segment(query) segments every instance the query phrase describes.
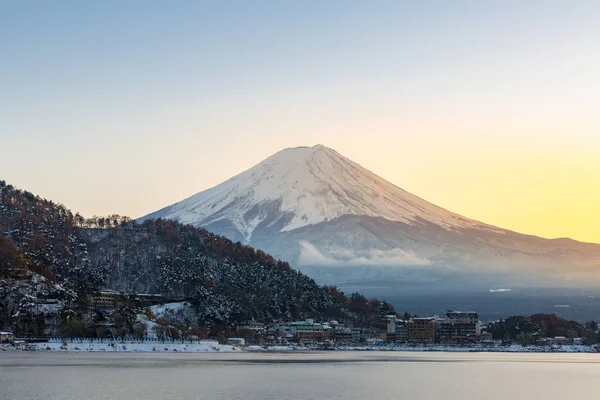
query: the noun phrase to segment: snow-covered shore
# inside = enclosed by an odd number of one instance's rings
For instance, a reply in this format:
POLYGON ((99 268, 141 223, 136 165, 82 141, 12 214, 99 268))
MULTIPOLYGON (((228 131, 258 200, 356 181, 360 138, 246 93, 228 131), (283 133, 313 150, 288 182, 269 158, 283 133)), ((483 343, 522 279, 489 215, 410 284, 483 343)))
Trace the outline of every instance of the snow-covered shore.
POLYGON ((518 344, 508 345, 479 345, 475 344, 470 346, 444 345, 435 344, 433 345, 385 345, 378 346, 342 345, 337 346, 321 347, 287 346, 248 346, 242 350, 252 352, 279 352, 302 351, 378 351, 401 352, 490 352, 504 353, 508 352, 515 353, 594 353, 600 352, 598 346, 572 345, 550 346, 523 346, 518 344))
POLYGON ((60 343, 56 342, 34 343, 29 345, 29 349, 34 351, 97 352, 173 352, 196 353, 221 352, 240 352, 241 348, 229 345, 213 344, 191 343, 170 343, 148 342, 127 343, 113 342, 74 342, 60 343))
POLYGON ((435 345, 423 345, 419 346, 409 345, 371 346, 335 346, 331 350, 344 351, 392 351, 415 352, 503 352, 536 353, 595 353, 599 352, 598 346, 574 345, 563 345, 543 346, 529 345, 525 346, 517 344, 507 345, 483 345, 475 344, 468 346, 463 346, 441 345, 433 344, 435 345))
MULTIPOLYGON (((272 352, 277 353, 286 352, 339 351, 379 351, 402 352, 483 352, 506 353, 598 353, 600 350, 599 346, 571 345, 549 346, 536 346, 532 345, 524 346, 516 344, 510 345, 480 345, 476 344, 468 346, 436 345, 398 345, 364 346, 357 345, 321 347, 289 346, 258 346, 254 345, 243 347, 219 344, 215 342, 204 343, 200 342, 190 343, 161 342, 155 341, 145 342, 99 341, 82 341, 30 343, 26 350, 35 351, 64 352, 149 352, 213 353, 218 352, 226 353, 239 352, 272 352)), ((16 350, 12 345, 1 345, 0 350, 5 351, 16 350)))

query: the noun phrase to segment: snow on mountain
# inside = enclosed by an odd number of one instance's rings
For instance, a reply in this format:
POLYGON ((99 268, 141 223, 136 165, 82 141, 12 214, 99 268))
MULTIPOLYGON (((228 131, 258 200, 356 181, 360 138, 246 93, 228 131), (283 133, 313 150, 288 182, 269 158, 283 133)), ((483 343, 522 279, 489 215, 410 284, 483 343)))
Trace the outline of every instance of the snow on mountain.
POLYGON ((140 219, 168 218, 202 227, 236 241, 247 243, 287 260, 322 281, 315 270, 307 270, 306 266, 345 267, 344 280, 377 273, 380 279, 390 273, 389 266, 438 266, 446 268, 485 267, 499 267, 512 270, 525 267, 544 268, 569 272, 574 264, 587 270, 600 268, 600 245, 580 243, 566 239, 550 240, 519 234, 469 219, 434 205, 392 184, 329 148, 318 145, 311 147, 288 148, 278 152, 252 168, 216 186, 140 219))
POLYGON ((266 223, 268 227, 279 223, 278 232, 284 232, 349 215, 367 216, 414 224, 420 220, 434 223, 447 229, 473 227, 487 229, 491 227, 450 212, 427 202, 388 182, 331 149, 320 145, 310 147, 289 148, 279 152, 255 166, 223 183, 148 216, 177 219, 182 222, 197 225, 207 225, 222 220, 229 220, 242 235, 246 242, 250 242, 255 228, 266 223), (282 218, 270 219, 270 205, 275 205, 282 218))

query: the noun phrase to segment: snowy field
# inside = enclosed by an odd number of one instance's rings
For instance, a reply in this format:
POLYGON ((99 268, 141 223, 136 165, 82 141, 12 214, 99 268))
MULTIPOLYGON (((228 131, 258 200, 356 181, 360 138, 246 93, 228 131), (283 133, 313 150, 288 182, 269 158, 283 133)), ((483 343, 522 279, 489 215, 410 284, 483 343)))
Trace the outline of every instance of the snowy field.
POLYGON ((216 344, 190 343, 178 343, 138 342, 127 343, 111 342, 73 342, 63 343, 56 342, 52 343, 39 343, 33 344, 35 351, 58 351, 103 352, 173 352, 196 353, 223 352, 241 352, 240 348, 235 346, 216 344))
POLYGON ((505 346, 497 345, 493 346, 485 345, 459 346, 439 345, 417 346, 405 346, 401 345, 395 346, 343 346, 335 347, 335 350, 344 351, 391 351, 414 352, 491 352, 532 353, 595 353, 599 352, 598 347, 594 346, 576 345, 537 346, 532 345, 524 346, 516 344, 505 346))

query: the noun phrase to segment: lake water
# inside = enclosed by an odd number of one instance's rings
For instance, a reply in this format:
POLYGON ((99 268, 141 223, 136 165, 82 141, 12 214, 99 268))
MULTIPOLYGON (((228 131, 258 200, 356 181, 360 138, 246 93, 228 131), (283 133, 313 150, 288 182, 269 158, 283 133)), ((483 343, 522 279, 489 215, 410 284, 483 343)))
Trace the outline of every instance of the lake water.
POLYGON ((547 354, 465 353, 338 352, 303 354, 216 354, 38 353, 0 353, 0 399, 23 400, 118 400, 257 399, 424 399, 447 400, 481 399, 494 400, 525 400, 540 399, 549 400, 590 399, 599 398, 600 354, 547 354))

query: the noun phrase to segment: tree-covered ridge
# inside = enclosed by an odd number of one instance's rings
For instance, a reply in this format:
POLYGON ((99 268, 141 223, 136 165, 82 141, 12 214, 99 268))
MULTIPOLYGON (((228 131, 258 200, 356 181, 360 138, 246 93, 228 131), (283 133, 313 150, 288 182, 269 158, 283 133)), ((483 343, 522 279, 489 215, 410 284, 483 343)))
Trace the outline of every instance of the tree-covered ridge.
MULTIPOLYGON (((0 181, 0 278, 5 286, 36 274, 77 293, 79 306, 85 307, 85 294, 104 289, 128 293, 147 293, 160 294, 166 299, 185 299, 193 303, 197 312, 196 321, 189 321, 194 326, 205 327, 217 324, 230 325, 250 319, 267 322, 276 319, 289 320, 307 318, 337 319, 368 325, 383 325, 383 315, 394 311, 388 303, 367 299, 359 295, 348 298, 335 287, 322 287, 306 276, 292 269, 286 262, 278 260, 263 252, 200 229, 168 220, 149 220, 139 224, 127 218, 116 215, 86 219, 63 206, 41 198, 0 181)), ((0 299, 0 308, 4 307, 2 326, 13 313, 5 299, 0 299)), ((23 303, 12 288, 12 308, 23 303)), ((22 319, 27 310, 20 314, 22 319)))
POLYGON ((567 338, 582 338, 585 344, 594 344, 600 342, 600 335, 598 331, 598 324, 594 321, 590 321, 584 324, 569 320, 564 319, 554 314, 547 314, 539 313, 528 316, 512 316, 489 324, 487 330, 493 334, 494 338, 499 340, 516 341, 522 344, 533 344, 544 338, 566 337, 567 338))
POLYGON ((89 238, 91 266, 102 273, 107 287, 124 292, 158 293, 170 298, 184 298, 193 300, 197 306, 199 323, 229 323, 250 319, 262 320, 307 318, 339 315, 344 304, 331 288, 318 286, 312 279, 290 268, 287 263, 277 260, 261 251, 210 233, 206 231, 172 221, 159 219, 146 221, 142 224, 133 223, 122 227, 100 230, 86 230, 85 235, 89 238))
POLYGON ((22 275, 27 270, 60 282, 78 291, 89 290, 102 283, 92 269, 88 268, 87 257, 87 246, 80 236, 75 221, 78 215, 74 216, 65 206, 36 196, 29 192, 17 189, 0 180, 0 269, 0 276, 22 275))

